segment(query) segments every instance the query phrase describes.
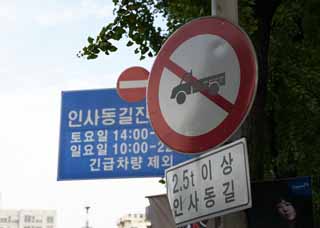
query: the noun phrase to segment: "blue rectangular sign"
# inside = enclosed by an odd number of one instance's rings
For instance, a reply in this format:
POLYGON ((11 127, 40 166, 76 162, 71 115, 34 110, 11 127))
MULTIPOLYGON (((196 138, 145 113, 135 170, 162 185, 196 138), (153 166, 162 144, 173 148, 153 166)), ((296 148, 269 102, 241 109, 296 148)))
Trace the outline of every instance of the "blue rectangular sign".
POLYGON ((195 156, 172 151, 160 141, 151 127, 147 114, 145 100, 140 102, 129 103, 121 99, 118 95, 116 89, 102 89, 98 90, 71 91, 62 92, 59 156, 58 167, 58 180, 71 180, 109 178, 157 177, 164 177, 165 169, 195 156))

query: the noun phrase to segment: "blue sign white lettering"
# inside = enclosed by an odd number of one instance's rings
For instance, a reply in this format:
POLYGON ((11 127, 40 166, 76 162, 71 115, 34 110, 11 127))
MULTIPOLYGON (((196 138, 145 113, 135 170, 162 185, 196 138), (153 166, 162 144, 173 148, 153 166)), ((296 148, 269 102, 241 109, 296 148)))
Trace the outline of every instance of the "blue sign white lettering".
POLYGON ((97 90, 71 91, 62 92, 61 122, 60 129, 59 162, 58 167, 58 180, 65 180, 111 178, 150 177, 164 177, 165 169, 195 156, 174 152, 163 144, 158 138, 151 127, 147 114, 145 100, 140 102, 128 103, 122 100, 118 95, 115 89, 101 89, 97 90))

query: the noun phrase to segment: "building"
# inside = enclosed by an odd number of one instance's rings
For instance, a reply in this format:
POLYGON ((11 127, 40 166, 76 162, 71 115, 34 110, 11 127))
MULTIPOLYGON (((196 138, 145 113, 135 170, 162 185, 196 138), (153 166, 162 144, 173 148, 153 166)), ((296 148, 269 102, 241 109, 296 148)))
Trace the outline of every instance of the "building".
POLYGON ((0 209, 0 228, 56 228, 56 212, 53 210, 4 210, 0 209))
POLYGON ((120 228, 150 228, 151 226, 151 225, 150 221, 147 220, 144 214, 140 213, 136 213, 134 214, 128 214, 120 218, 117 224, 117 227, 120 228))

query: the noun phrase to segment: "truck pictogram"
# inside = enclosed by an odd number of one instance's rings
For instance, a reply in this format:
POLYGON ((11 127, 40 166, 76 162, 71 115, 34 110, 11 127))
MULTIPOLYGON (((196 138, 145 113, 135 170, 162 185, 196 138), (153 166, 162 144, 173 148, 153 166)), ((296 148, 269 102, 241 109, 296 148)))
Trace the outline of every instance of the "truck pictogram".
POLYGON ((185 74, 182 78, 179 85, 175 86, 172 90, 170 98, 172 99, 176 99, 177 104, 182 104, 185 102, 187 95, 189 95, 202 91, 206 90, 210 93, 208 94, 215 95, 219 93, 220 87, 225 85, 225 72, 209 76, 196 81, 190 77, 192 77, 192 69, 190 72, 185 74))

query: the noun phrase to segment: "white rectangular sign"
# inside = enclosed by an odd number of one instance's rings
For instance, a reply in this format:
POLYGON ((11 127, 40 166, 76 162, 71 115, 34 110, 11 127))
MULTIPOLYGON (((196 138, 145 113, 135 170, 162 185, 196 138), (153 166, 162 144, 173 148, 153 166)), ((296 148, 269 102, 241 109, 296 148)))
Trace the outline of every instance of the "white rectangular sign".
POLYGON ((180 164, 167 169, 166 172, 167 194, 174 219, 177 226, 181 226, 206 219, 215 217, 237 211, 243 210, 251 207, 251 195, 249 169, 246 142, 244 138, 232 143, 211 151, 205 153, 196 158, 192 159, 180 164))

